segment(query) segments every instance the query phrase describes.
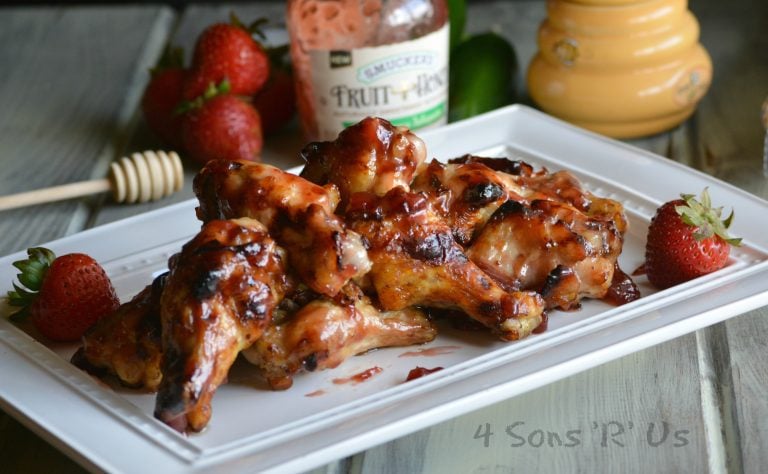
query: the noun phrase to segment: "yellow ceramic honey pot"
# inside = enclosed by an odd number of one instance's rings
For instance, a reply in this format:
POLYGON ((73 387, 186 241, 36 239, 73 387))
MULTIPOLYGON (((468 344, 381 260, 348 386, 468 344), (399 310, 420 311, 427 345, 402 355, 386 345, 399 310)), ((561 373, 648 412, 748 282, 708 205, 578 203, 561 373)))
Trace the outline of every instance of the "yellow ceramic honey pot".
POLYGON ((649 135, 674 127, 692 114, 699 99, 705 94, 711 81, 712 67, 710 57, 699 42, 699 24, 687 7, 687 0, 547 0, 547 18, 540 27, 538 38, 539 51, 530 64, 527 77, 529 93, 536 104, 547 112, 581 126, 612 137, 627 138, 649 135))

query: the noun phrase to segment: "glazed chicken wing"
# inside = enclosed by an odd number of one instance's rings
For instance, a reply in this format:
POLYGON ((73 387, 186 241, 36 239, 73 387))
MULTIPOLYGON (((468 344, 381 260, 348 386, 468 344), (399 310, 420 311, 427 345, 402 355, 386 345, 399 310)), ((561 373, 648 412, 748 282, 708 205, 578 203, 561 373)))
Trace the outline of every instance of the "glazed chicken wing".
POLYGON ((568 204, 547 200, 535 200, 528 205, 509 200, 496 211, 467 251, 468 257, 507 289, 540 291, 550 308, 572 309, 577 308, 582 297, 604 298, 612 282, 615 264, 622 247, 622 236, 613 221, 593 219, 568 204))
POLYGON ((246 217, 257 219, 267 227, 272 237, 287 250, 292 267, 305 283, 318 293, 333 296, 351 279, 366 273, 371 266, 359 235, 346 229, 344 222, 333 213, 339 199, 334 187, 321 187, 299 177, 265 164, 217 160, 209 162, 194 179, 194 190, 199 200, 198 217, 205 222, 215 219, 246 217))
POLYGON ((622 204, 611 199, 598 197, 589 192, 583 190, 577 178, 567 171, 561 170, 553 173, 541 172, 530 177, 516 179, 520 186, 537 191, 535 195, 530 196, 529 203, 535 199, 544 199, 567 204, 593 220, 611 222, 622 236, 627 228, 627 222, 622 204))
POLYGON ((385 194, 391 189, 399 186, 407 189, 416 173, 420 170, 426 158, 426 147, 423 141, 404 127, 396 127, 385 119, 369 117, 342 131, 335 141, 310 143, 301 153, 306 163, 301 176, 314 183, 322 185, 332 183, 339 189, 341 196, 341 209, 344 209, 351 195, 357 192, 368 192, 381 196, 385 194))
POLYGON ((312 371, 336 367, 347 358, 377 348, 408 345, 429 342, 436 336, 436 330, 421 311, 411 307, 395 311, 382 312, 375 308, 369 298, 355 285, 350 283, 334 298, 322 297, 311 301, 299 309, 284 322, 272 325, 257 342, 242 352, 247 359, 257 366, 273 389, 288 389, 292 384, 292 376, 302 369, 312 371))
POLYGON ((454 238, 460 244, 466 246, 472 241, 476 231, 480 229, 500 205, 512 197, 508 186, 501 175, 483 163, 445 164, 433 160, 415 179, 412 185, 412 190, 426 193, 440 215, 452 229, 454 238))
POLYGON ((229 221, 214 220, 205 224, 199 234, 182 247, 182 251, 171 259, 170 270, 161 298, 163 377, 156 400, 155 416, 179 431, 200 431, 207 423, 211 414, 211 400, 217 387, 225 381, 229 369, 239 352, 257 340, 270 325, 273 311, 292 284, 286 274, 285 253, 268 235, 265 227, 255 219, 244 218, 229 221))
POLYGON ((530 292, 506 292, 483 271, 467 258, 462 248, 454 241, 450 227, 439 217, 424 193, 409 192, 399 186, 381 197, 368 193, 358 193, 352 196, 346 216, 348 225, 363 236, 369 244, 369 254, 373 265, 368 277, 382 307, 388 310, 399 310, 414 305, 459 309, 499 334, 503 339, 512 340, 524 337, 539 325, 542 318, 543 302, 537 294, 530 292))
POLYGON ((72 361, 84 369, 112 373, 124 384, 158 391, 154 416, 180 432, 201 431, 211 418, 212 398, 240 352, 254 364, 273 389, 288 389, 296 373, 336 367, 349 357, 376 348, 429 342, 437 331, 423 311, 462 312, 507 341, 525 338, 542 324, 547 308, 576 309, 583 297, 600 298, 620 304, 639 297, 634 282, 617 267, 627 223, 621 203, 589 194, 572 173, 537 170, 525 162, 467 155, 445 164, 436 161, 426 164, 426 144, 404 127, 397 127, 380 118, 368 118, 344 130, 335 141, 308 144, 301 152, 306 164, 300 177, 261 163, 219 160, 209 161, 193 180, 202 230, 169 260, 169 272, 90 330, 72 361))
POLYGON ((534 200, 548 200, 565 203, 570 205, 594 219, 613 221, 617 228, 622 234, 626 231, 627 223, 623 207, 620 203, 614 200, 597 196, 583 189, 578 179, 568 171, 562 170, 550 173, 545 167, 535 171, 531 165, 519 160, 510 160, 506 158, 492 158, 466 155, 460 158, 450 160, 450 164, 482 164, 496 171, 503 182, 510 199, 528 204, 534 200))
POLYGON ((72 356, 72 362, 77 366, 89 372, 99 375, 106 373, 116 376, 121 383, 127 386, 144 389, 153 392, 157 390, 162 378, 161 363, 162 355, 160 313, 160 301, 165 275, 159 277, 128 302, 124 303, 113 313, 99 320, 83 337, 83 346, 72 356))
POLYGON ((433 161, 411 186, 415 190, 424 191, 451 227, 456 240, 467 248, 467 256, 507 290, 530 290, 542 293, 549 308, 576 309, 582 297, 603 298, 612 282, 617 259, 622 247, 626 221, 621 204, 613 200, 596 197, 583 190, 577 179, 566 171, 550 173, 543 169, 536 171, 527 163, 501 158, 486 158, 468 155, 445 164, 433 161))

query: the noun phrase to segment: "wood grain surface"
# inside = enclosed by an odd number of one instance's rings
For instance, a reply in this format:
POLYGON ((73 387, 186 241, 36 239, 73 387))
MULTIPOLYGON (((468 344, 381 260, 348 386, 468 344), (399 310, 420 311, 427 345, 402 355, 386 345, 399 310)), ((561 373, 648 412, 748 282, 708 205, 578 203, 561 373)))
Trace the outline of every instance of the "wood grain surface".
MULTIPOLYGON (((768 461, 768 432, 763 421, 768 417, 768 309, 764 308, 605 364, 525 394, 420 431, 319 468, 313 473, 400 473, 639 472, 764 472, 768 461)), ((0 195, 104 176, 107 163, 125 153, 158 147, 136 108, 151 66, 169 40, 191 52, 196 35, 211 22, 226 20, 232 9, 245 21, 262 15, 270 19, 279 40, 285 2, 252 2, 238 5, 192 6, 179 13, 160 6, 17 7, 0 10, 0 195)), ((697 0, 690 7, 701 23, 701 40, 712 56, 715 71, 712 86, 692 119, 672 131, 630 143, 717 176, 763 198, 768 198, 768 180, 761 172, 763 131, 759 121, 760 105, 768 94, 768 2, 697 0)), ((194 165, 188 164, 186 189, 167 201, 123 207, 97 197, 0 213, 0 251, 3 255, 97 225, 190 198, 194 165)), ((520 101, 527 103, 523 85, 525 66, 536 51, 535 34, 545 14, 544 1, 472 2, 468 15, 467 32, 496 31, 513 42, 519 58, 520 101)), ((82 472, 82 468, 9 415, 0 414, 0 451, 4 456, 1 472, 82 472)), ((303 142, 295 126, 268 141, 264 160, 285 168, 299 164, 298 152, 303 142)))
MULTIPOLYGON (((171 10, 163 7, 95 7, 0 8, 0 130, 0 193, 7 194, 105 176, 107 165, 123 147, 136 122, 137 81, 154 61, 171 28, 173 17, 171 10)), ((79 231, 88 226, 98 208, 98 199, 87 199, 7 211, 0 214, 0 254, 7 254, 79 231)), ((1 471, 11 473, 54 472, 83 472, 81 467, 6 414, 0 416, 0 451, 3 455, 1 471)))

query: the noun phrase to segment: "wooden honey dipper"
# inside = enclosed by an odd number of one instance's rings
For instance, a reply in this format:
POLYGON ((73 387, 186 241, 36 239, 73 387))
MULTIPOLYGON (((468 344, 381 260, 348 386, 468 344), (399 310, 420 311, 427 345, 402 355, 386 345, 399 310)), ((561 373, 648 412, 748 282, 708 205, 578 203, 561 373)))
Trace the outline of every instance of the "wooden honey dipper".
POLYGON ((142 153, 134 153, 128 157, 124 157, 110 164, 109 174, 106 178, 73 183, 0 197, 0 211, 26 206, 74 198, 102 192, 111 191, 115 201, 121 203, 141 203, 162 198, 180 190, 183 185, 183 170, 180 158, 176 152, 146 151, 142 153))

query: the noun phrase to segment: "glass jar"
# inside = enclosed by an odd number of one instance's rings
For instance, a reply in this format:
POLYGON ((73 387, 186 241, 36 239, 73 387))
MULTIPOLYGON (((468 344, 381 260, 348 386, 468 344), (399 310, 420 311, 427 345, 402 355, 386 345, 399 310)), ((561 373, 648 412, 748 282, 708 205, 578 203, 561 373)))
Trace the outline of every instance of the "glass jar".
POLYGON ((447 120, 449 34, 448 11, 444 0, 288 0, 287 18, 299 113, 305 137, 310 140, 332 140, 345 127, 367 116, 380 116, 395 124, 417 129, 444 124, 447 120))

